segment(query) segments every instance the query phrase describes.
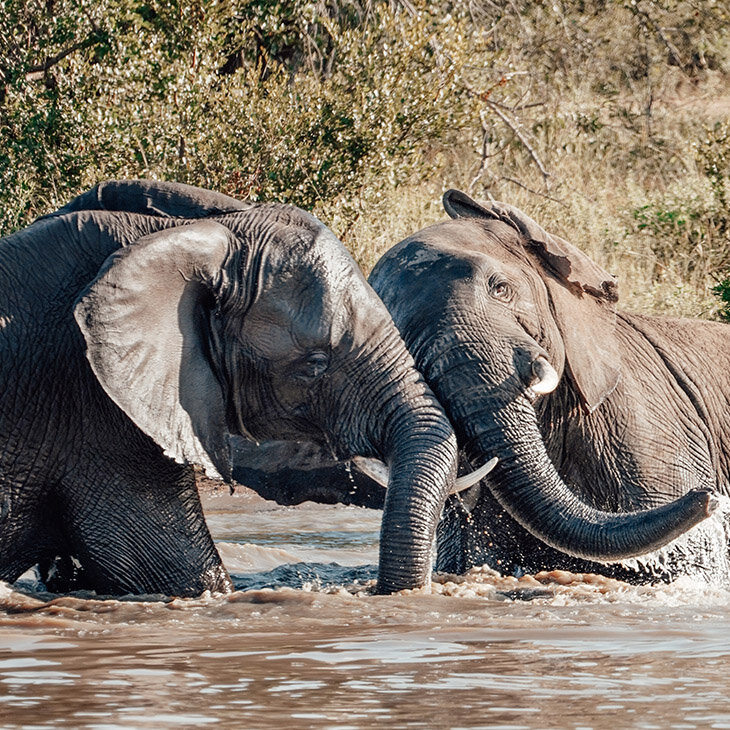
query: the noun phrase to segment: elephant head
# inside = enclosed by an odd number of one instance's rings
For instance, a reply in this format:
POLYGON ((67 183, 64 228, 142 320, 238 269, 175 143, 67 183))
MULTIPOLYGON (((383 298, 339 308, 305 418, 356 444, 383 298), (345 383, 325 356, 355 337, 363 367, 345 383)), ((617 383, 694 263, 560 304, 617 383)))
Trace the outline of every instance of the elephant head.
POLYGON ((391 472, 382 521, 378 591, 387 592, 424 585, 429 579, 432 543, 438 518, 455 475, 456 440, 445 414, 417 370, 389 314, 343 246, 322 223, 302 210, 282 204, 242 204, 221 195, 210 201, 186 186, 132 182, 89 195, 72 210, 93 209, 126 213, 132 220, 142 212, 156 217, 151 232, 113 252, 78 300, 74 314, 86 342, 88 361, 106 393, 136 425, 177 461, 202 464, 210 474, 231 477, 229 434, 254 439, 304 439, 317 442, 341 459, 359 455, 385 460, 391 472))
POLYGON ((476 202, 457 190, 445 193, 444 206, 454 220, 430 226, 402 241, 384 255, 371 274, 370 281, 390 311, 418 367, 448 413, 462 448, 471 461, 483 461, 495 456, 500 460, 486 483, 498 502, 515 520, 543 542, 567 554, 591 560, 612 561, 647 553, 660 547, 706 517, 716 505, 709 490, 696 490, 656 509, 630 513, 604 512, 580 499, 561 479, 548 456, 536 416, 536 408, 546 408, 552 391, 569 386, 577 395, 573 406, 588 418, 615 389, 622 373, 615 340, 617 281, 567 241, 550 234, 515 207, 501 203, 476 202))

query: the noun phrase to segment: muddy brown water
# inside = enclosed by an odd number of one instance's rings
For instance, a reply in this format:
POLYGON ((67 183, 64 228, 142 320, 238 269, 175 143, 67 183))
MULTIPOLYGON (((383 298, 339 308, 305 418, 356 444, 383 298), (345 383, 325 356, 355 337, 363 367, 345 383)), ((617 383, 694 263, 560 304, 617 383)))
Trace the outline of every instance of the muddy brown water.
POLYGON ((557 573, 511 579, 480 568, 463 577, 435 576, 432 589, 384 598, 367 594, 375 574, 380 513, 361 509, 312 505, 284 509, 245 493, 204 495, 210 527, 239 589, 233 595, 184 600, 99 600, 92 596, 53 596, 37 593, 31 576, 14 588, 0 583, 0 727, 5 728, 299 728, 611 728, 730 728, 730 592, 722 587, 681 582, 670 586, 636 588, 596 577, 557 573))

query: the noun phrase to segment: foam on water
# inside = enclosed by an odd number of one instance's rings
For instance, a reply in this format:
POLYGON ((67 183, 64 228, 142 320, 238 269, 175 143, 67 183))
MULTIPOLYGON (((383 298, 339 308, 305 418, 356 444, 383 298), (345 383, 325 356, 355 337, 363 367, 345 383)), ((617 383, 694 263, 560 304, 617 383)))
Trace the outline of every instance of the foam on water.
MULTIPOLYGON (((259 598, 245 595, 252 592, 286 592, 287 601, 309 605, 305 594, 348 595, 364 602, 382 599, 373 595, 377 574, 376 565, 346 566, 334 562, 324 563, 302 562, 281 549, 249 545, 234 545, 232 551, 236 560, 227 566, 232 576, 236 591, 232 596, 205 595, 197 599, 173 599, 161 596, 133 596, 111 599, 84 592, 59 597, 45 592, 44 586, 30 574, 13 586, 0 582, 0 611, 9 615, 38 612, 60 616, 78 611, 86 614, 103 613, 115 610, 150 612, 150 605, 182 610, 214 607, 259 598)), ((452 610, 461 611, 459 604, 469 599, 483 603, 486 609, 493 603, 528 602, 538 605, 563 607, 607 604, 633 606, 677 607, 700 606, 705 610, 725 608, 730 602, 730 589, 718 584, 709 584, 702 578, 681 577, 671 584, 633 585, 599 575, 555 570, 520 577, 502 576, 487 566, 473 568, 463 575, 434 573, 429 587, 398 594, 417 605, 428 596, 453 602, 452 610)))

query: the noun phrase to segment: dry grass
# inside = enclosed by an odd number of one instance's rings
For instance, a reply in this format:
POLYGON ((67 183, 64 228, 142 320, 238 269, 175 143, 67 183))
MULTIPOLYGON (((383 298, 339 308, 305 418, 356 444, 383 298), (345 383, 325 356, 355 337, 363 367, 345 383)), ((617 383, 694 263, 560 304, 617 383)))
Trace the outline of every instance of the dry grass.
MULTIPOLYGON (((480 174, 481 157, 478 141, 470 140, 451 152, 449 162, 432 178, 386 191, 377 202, 367 207, 353 226, 344 235, 345 241, 365 271, 369 271, 382 253, 399 240, 422 227, 446 218, 439 198, 449 186, 464 190, 478 198, 492 197, 518 206, 544 226, 574 243, 620 279, 621 307, 634 311, 663 313, 674 316, 714 317, 720 304, 711 290, 721 274, 730 268, 730 241, 726 232, 713 238, 705 220, 700 222, 705 246, 687 240, 686 232, 669 226, 639 229, 636 214, 647 206, 660 213, 666 206, 682 211, 714 209, 713 192, 697 161, 697 147, 708 129, 730 117, 730 79, 720 74, 708 74, 701 83, 688 84, 678 74, 652 106, 653 132, 663 143, 653 156, 651 141, 642 150, 630 149, 633 135, 615 127, 601 129, 602 140, 578 136, 572 124, 545 132, 542 139, 532 134, 533 149, 551 175, 545 180, 532 157, 523 150, 495 157, 480 174)), ((552 120, 594 112, 595 96, 577 94, 558 111, 546 112, 552 120)), ((328 218, 337 231, 337 214, 334 210, 328 218)))

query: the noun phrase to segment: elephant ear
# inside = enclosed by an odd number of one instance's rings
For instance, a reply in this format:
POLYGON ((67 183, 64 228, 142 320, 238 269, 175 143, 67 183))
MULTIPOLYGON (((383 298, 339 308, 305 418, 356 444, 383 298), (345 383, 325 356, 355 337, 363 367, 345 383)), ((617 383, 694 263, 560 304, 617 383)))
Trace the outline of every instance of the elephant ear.
POLYGON ((566 360, 570 373, 579 393, 583 410, 591 414, 617 387, 621 377, 621 363, 620 348, 616 332, 616 314, 611 305, 585 292, 577 292, 558 278, 547 273, 543 276, 552 302, 554 317, 564 343, 566 360))
POLYGON ((88 359, 97 378, 107 394, 137 426, 162 447, 166 455, 182 463, 201 464, 209 475, 230 480, 230 461, 223 394, 207 356, 207 328, 202 305, 212 297, 211 287, 220 277, 221 268, 230 248, 231 232, 214 221, 203 221, 159 231, 113 253, 104 263, 96 278, 81 294, 75 306, 75 317, 86 341, 88 359))
POLYGON ((583 408, 589 413, 595 410, 617 386, 620 379, 620 351, 615 328, 616 315, 612 305, 618 300, 617 279, 595 263, 581 251, 567 241, 546 231, 531 218, 515 207, 505 203, 475 201, 461 191, 449 190, 444 194, 443 203, 447 213, 453 218, 468 217, 497 220, 509 225, 520 234, 528 249, 542 261, 544 269, 540 272, 550 294, 556 323, 563 339, 568 367, 581 397, 583 408))

